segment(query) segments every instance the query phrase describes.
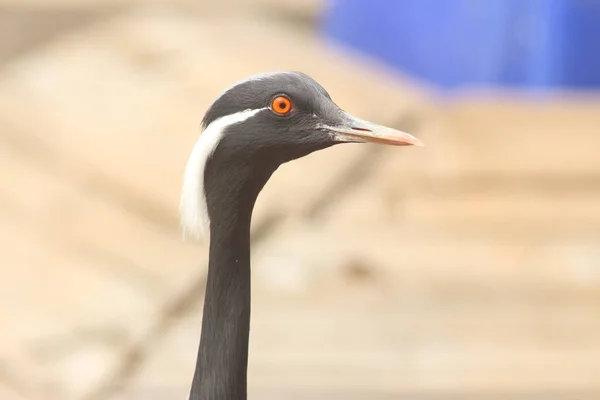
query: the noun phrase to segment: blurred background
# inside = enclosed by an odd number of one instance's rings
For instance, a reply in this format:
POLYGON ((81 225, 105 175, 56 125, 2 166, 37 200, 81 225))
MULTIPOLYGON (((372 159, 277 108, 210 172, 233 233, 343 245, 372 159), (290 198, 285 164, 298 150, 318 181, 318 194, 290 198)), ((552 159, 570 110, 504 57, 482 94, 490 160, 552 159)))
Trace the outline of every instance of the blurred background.
POLYGON ((397 399, 599 399, 600 395, 600 45, 600 3, 596 1, 354 0, 0 0, 0 400, 122 400, 187 398, 199 340, 208 243, 182 239, 177 212, 184 166, 198 136, 202 114, 217 95, 234 81, 259 72, 287 69, 304 71, 321 83, 341 107, 363 118, 412 132, 427 144, 424 148, 385 148, 377 145, 337 146, 281 167, 260 195, 253 221, 253 303, 249 371, 250 399, 386 400, 397 399))

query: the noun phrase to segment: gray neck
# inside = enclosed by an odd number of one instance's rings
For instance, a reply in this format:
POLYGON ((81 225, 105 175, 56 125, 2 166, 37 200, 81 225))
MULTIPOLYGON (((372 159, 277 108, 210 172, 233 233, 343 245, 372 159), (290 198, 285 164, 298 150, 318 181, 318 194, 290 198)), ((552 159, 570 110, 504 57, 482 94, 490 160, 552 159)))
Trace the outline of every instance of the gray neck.
POLYGON ((250 229, 252 211, 258 194, 276 168, 271 166, 250 168, 243 164, 233 166, 224 164, 219 166, 215 156, 205 170, 205 185, 207 196, 207 204, 210 220, 210 245, 209 266, 203 316, 201 337, 196 367, 189 400, 245 400, 247 396, 247 374, 251 300, 250 229))
POLYGON ((248 349, 250 318, 251 291, 250 284, 250 257, 249 218, 241 216, 229 230, 211 229, 210 259, 202 325, 202 331, 197 362, 190 396, 190 400, 246 400, 248 349))

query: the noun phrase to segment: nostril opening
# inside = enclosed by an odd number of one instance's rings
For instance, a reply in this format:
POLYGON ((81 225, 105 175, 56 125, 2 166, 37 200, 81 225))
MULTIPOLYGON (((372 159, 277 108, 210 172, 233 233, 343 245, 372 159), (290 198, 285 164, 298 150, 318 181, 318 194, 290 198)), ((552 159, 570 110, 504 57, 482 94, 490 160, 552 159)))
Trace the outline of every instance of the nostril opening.
POLYGON ((354 130, 368 132, 373 132, 369 129, 357 127, 351 127, 352 130, 354 130))

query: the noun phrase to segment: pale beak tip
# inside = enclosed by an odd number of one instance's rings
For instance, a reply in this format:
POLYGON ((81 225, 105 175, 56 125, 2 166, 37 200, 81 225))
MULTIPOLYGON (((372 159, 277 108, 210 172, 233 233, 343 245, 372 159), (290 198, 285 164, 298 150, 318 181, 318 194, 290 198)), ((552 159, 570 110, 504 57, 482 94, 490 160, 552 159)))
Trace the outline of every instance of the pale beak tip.
POLYGON ((424 142, 414 136, 404 132, 401 132, 405 145, 415 146, 420 147, 425 147, 425 146, 424 142))

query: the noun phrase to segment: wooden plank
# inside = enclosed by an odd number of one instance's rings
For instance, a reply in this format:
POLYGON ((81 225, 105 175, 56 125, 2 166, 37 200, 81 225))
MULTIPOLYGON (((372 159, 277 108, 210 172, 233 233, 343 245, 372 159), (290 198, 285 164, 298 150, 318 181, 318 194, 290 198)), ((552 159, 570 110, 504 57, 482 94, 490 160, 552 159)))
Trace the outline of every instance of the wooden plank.
POLYGON ((589 226, 600 227, 600 195, 591 196, 563 193, 552 196, 546 196, 518 193, 506 193, 491 195, 485 193, 475 194, 468 193, 464 194, 459 194, 446 197, 408 194, 398 203, 405 220, 409 223, 417 221, 429 224, 471 224, 505 226, 515 224, 538 226, 545 228, 563 230, 567 232, 573 227, 589 226))
POLYGON ((345 311, 338 305, 328 310, 327 302, 322 300, 318 306, 304 311, 289 306, 280 313, 259 302, 254 308, 251 371, 251 382, 258 386, 280 385, 289 388, 311 387, 347 389, 376 389, 397 392, 422 389, 451 390, 470 390, 481 388, 501 390, 555 388, 594 388, 597 383, 594 377, 600 367, 589 354, 598 354, 600 343, 587 333, 599 330, 598 320, 583 312, 578 315, 585 316, 573 324, 588 332, 577 338, 579 329, 567 329, 572 310, 536 317, 535 311, 519 312, 518 305, 488 304, 487 310, 471 314, 462 309, 446 310, 439 303, 412 308, 410 301, 379 311, 374 307, 367 307, 362 311, 355 309, 345 311), (547 329, 563 333, 546 342, 539 332, 547 329))
MULTIPOLYGON (((425 231, 444 230, 450 236, 463 235, 494 237, 501 242, 524 243, 547 241, 554 243, 566 243, 579 240, 586 242, 597 240, 600 230, 600 187, 594 173, 569 172, 566 166, 564 171, 549 171, 537 173, 498 171, 481 171, 475 166, 454 175, 451 167, 447 175, 437 175, 427 168, 428 161, 419 158, 426 158, 427 149, 392 149, 384 151, 383 156, 373 168, 372 178, 336 205, 336 219, 358 226, 375 223, 392 223, 404 231, 413 230, 415 234, 425 231)), ((419 235, 420 240, 427 240, 425 236, 419 235)))
MULTIPOLYGON (((432 299, 422 291, 422 302, 414 291, 412 302, 407 298, 402 303, 392 303, 380 292, 380 303, 376 305, 363 295, 335 290, 331 293, 318 295, 318 301, 310 301, 314 294, 286 300, 280 296, 266 296, 260 292, 254 297, 249 378, 251 390, 280 388, 292 392, 296 390, 326 390, 381 391, 399 394, 408 391, 433 390, 442 392, 453 391, 574 390, 597 389, 597 376, 600 366, 590 354, 600 355, 600 345, 597 336, 600 320, 593 317, 597 305, 589 304, 587 309, 576 305, 557 310, 552 304, 527 308, 506 296, 505 301, 491 303, 479 298, 479 305, 470 309, 448 308, 441 302, 428 302, 432 299), (361 308, 354 304, 367 301, 361 308)), ((134 381, 129 390, 146 390, 163 381, 163 388, 184 387, 192 372, 195 356, 187 350, 197 344, 199 326, 198 317, 181 322, 169 335, 134 381), (169 373, 164 372, 164 365, 170 365, 169 373)))
POLYGON ((179 6, 188 9, 198 8, 202 12, 233 12, 248 14, 258 10, 268 12, 280 12, 284 11, 290 13, 316 15, 324 5, 322 0, 297 0, 293 2, 280 2, 276 0, 223 0, 217 3, 213 2, 204 3, 200 5, 193 1, 189 0, 105 0, 0 0, 0 6, 11 8, 15 7, 22 8, 48 10, 93 10, 109 6, 116 7, 159 7, 170 8, 179 6))
MULTIPOLYGON (((583 400, 595 400, 598 396, 598 391, 572 390, 543 390, 535 391, 523 390, 519 391, 491 390, 484 389, 478 390, 451 390, 443 392, 425 389, 412 391, 402 391, 398 393, 394 393, 369 390, 341 390, 300 388, 291 390, 284 387, 249 387, 248 399, 277 400, 281 399, 292 400, 393 400, 403 399, 420 400, 479 400, 483 398, 487 400, 552 400, 565 398, 583 400)), ((166 398, 183 398, 189 395, 189 387, 183 386, 166 387, 151 386, 129 390, 122 394, 114 396, 109 400, 152 400, 166 398)))
POLYGON ((199 271, 202 250, 157 226, 125 211, 85 185, 79 185, 46 163, 47 159, 30 154, 0 137, 0 177, 4 184, 0 190, 0 318, 3 322, 0 337, 0 359, 10 366, 9 371, 34 392, 50 382, 58 391, 57 398, 66 399, 86 391, 107 373, 120 355, 121 348, 147 327, 166 298, 199 271), (84 364, 89 364, 92 358, 94 368, 80 368, 84 364))
POLYGON ((600 101, 596 96, 589 99, 573 99, 543 102, 532 99, 515 99, 509 104, 499 100, 474 97, 474 100, 449 104, 435 109, 428 109, 423 116, 424 124, 418 134, 426 144, 424 151, 407 151, 403 159, 398 159, 397 171, 408 171, 424 177, 451 178, 462 175, 507 176, 517 179, 523 176, 546 177, 556 174, 562 176, 593 175, 596 179, 588 183, 598 189, 596 173, 600 170, 600 162, 594 150, 598 144, 597 128, 600 124, 600 101))
POLYGON ((72 177, 61 175, 61 171, 37 162, 32 156, 4 144, 1 151, 0 176, 6 184, 0 191, 0 195, 14 205, 16 214, 20 217, 19 224, 56 248, 84 258, 101 260, 114 268, 105 272, 115 274, 115 278, 124 280, 134 284, 144 282, 149 285, 145 290, 151 290, 155 297, 159 291, 165 294, 185 280, 184 276, 199 272, 204 250, 193 243, 182 241, 179 232, 166 231, 153 223, 125 210, 99 189, 87 184, 85 178, 77 180, 72 177))
POLYGON ((0 385, 0 397, 4 400, 26 400, 27 398, 21 393, 8 387, 4 387, 3 385, 0 385))
POLYGON ((17 220, 1 216, 0 241, 2 245, 0 276, 1 317, 3 322, 1 331, 0 360, 7 365, 8 372, 22 383, 33 398, 54 399, 78 399, 114 368, 114 364, 120 359, 123 348, 150 324, 161 301, 157 290, 150 292, 143 279, 136 276, 137 282, 127 278, 127 271, 115 273, 115 265, 99 257, 87 257, 67 252, 41 237, 39 233, 17 220), (50 384, 53 389, 51 396, 45 391, 50 384))
MULTIPOLYGON (((600 282, 600 272, 597 267, 600 253, 596 245, 598 237, 563 237, 533 241, 500 237, 493 232, 465 232, 451 229, 428 228, 392 222, 385 224, 380 222, 358 224, 340 219, 327 226, 319 225, 302 229, 293 228, 277 230, 271 239, 254 251, 253 256, 255 283, 261 290, 274 291, 284 296, 288 293, 313 293, 317 288, 349 281, 347 290, 352 290, 352 282, 363 279, 367 282, 389 282, 390 292, 409 290, 411 285, 430 286, 433 290, 465 292, 478 291, 477 286, 489 289, 492 297, 496 285, 512 289, 517 296, 555 296, 559 299, 566 291, 579 290, 584 299, 597 299, 600 282), (360 269, 359 277, 353 278, 355 266, 360 269)), ((365 291, 372 287, 367 285, 365 291)))

